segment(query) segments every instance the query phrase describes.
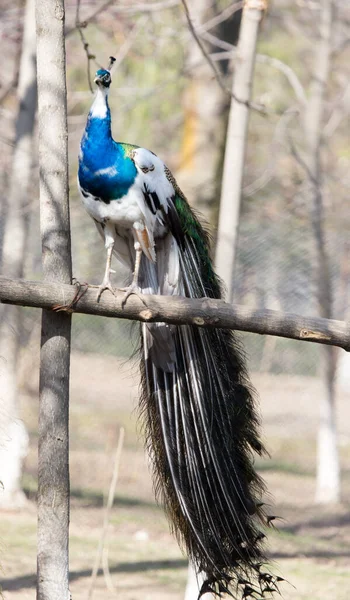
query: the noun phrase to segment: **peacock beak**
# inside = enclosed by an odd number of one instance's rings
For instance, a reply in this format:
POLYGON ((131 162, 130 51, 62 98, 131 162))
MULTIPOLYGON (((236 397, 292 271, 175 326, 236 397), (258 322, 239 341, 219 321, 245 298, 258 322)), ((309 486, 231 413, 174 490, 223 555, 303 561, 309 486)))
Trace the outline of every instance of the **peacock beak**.
POLYGON ((98 87, 109 88, 111 81, 110 75, 105 73, 106 74, 100 75, 96 75, 94 82, 98 87))

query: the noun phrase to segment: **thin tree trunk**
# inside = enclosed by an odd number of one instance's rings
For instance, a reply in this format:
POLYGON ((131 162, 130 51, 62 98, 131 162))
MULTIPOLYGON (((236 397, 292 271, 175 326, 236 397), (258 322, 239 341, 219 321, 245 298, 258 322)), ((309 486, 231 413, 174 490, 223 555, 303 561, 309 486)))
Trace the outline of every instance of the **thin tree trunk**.
POLYGON ((234 97, 232 97, 227 134, 220 206, 218 234, 216 252, 216 265, 217 271, 227 288, 228 302, 232 301, 232 283, 238 225, 245 154, 249 112, 249 108, 245 103, 250 102, 256 51, 256 47, 259 25, 264 13, 266 2, 253 0, 247 0, 243 10, 239 38, 235 60, 235 67, 232 91, 234 97), (240 102, 235 101, 236 97, 240 102))
MULTIPOLYGON (((226 97, 225 93, 215 81, 212 70, 204 59, 200 48, 191 35, 189 41, 186 60, 186 65, 191 75, 185 90, 183 99, 184 113, 184 123, 183 138, 181 150, 181 161, 177 170, 177 175, 181 187, 185 189, 195 207, 201 211, 208 222, 210 219, 211 205, 214 199, 216 170, 219 158, 220 144, 223 132, 222 114, 226 97)), ((192 0, 189 6, 191 13, 191 17, 196 28, 215 14, 215 7, 211 0, 192 0)))
MULTIPOLYGON (((320 7, 319 40, 315 47, 315 63, 308 104, 305 116, 305 126, 308 148, 308 162, 312 187, 312 220, 317 252, 317 276, 318 300, 321 316, 325 318, 331 318, 332 313, 331 278, 324 224, 324 203, 322 183, 321 147, 322 141, 322 128, 325 98, 330 68, 331 41, 333 14, 333 0, 321 0, 320 7)), ((338 502, 340 498, 340 473, 337 443, 335 400, 336 356, 334 348, 323 348, 323 357, 325 385, 325 393, 320 402, 320 422, 318 436, 318 446, 316 492, 316 501, 324 503, 338 502)))
MULTIPOLYGON (((38 547, 37 600, 67 600, 69 596, 68 537, 69 527, 69 469, 68 454, 69 446, 68 421, 71 317, 67 314, 44 311, 42 317, 41 359, 40 374, 38 485, 38 547)), ((39 139, 40 214, 44 280, 66 283, 71 282, 71 263, 68 194, 68 163, 65 52, 64 37, 64 0, 37 0, 36 6, 37 28, 39 139)))
MULTIPOLYGON (((16 125, 15 147, 13 155, 3 247, 2 270, 4 274, 17 278, 23 277, 24 256, 28 226, 26 211, 32 163, 33 145, 33 133, 36 109, 36 58, 35 13, 34 0, 27 0, 25 18, 17 95, 19 104, 16 125)), ((19 414, 18 397, 17 362, 21 339, 21 315, 20 308, 15 306, 2 306, 0 316, 0 354, 1 360, 0 381, 1 397, 0 462, 0 477, 3 487, 0 493, 0 506, 19 507, 26 501, 21 488, 22 461, 27 451, 28 435, 22 422, 18 420, 19 414)))
MULTIPOLYGON (((204 578, 201 574, 197 575, 195 569, 190 562, 188 568, 187 582, 185 592, 184 600, 197 600, 199 595, 200 589, 204 581, 204 578)), ((210 593, 205 593, 201 598, 201 600, 213 600, 214 596, 210 593)))

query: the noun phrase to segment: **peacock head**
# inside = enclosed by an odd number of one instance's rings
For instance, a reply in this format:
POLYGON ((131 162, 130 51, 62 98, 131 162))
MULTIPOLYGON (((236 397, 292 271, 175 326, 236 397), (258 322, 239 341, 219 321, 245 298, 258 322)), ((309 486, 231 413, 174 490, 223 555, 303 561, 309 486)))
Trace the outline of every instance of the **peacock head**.
POLYGON ((111 83, 111 73, 110 73, 112 66, 115 61, 115 57, 110 57, 110 62, 107 70, 102 68, 97 71, 96 74, 94 81, 98 87, 106 88, 108 89, 111 83))

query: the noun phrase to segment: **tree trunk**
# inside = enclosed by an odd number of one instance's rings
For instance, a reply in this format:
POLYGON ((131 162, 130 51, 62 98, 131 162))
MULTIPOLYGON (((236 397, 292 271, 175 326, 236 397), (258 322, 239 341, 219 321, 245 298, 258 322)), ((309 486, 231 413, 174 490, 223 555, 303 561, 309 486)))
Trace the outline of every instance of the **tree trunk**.
MULTIPOLYGON (((183 99, 184 113, 184 125, 181 152, 181 161, 177 170, 177 176, 180 185, 191 199, 194 206, 203 214, 207 221, 210 221, 211 205, 214 199, 216 170, 220 151, 220 143, 223 133, 222 114, 226 96, 215 80, 213 72, 208 64, 204 59, 201 51, 194 39, 190 37, 187 51, 186 66, 190 74, 190 78, 185 90, 183 99)), ((193 0, 189 5, 194 25, 198 27, 215 14, 215 9, 211 0, 193 0)))
MULTIPOLYGON (((27 0, 17 94, 19 103, 16 130, 15 145, 12 163, 6 222, 3 245, 2 266, 3 273, 14 278, 22 278, 28 225, 27 216, 28 194, 31 172, 33 148, 33 135, 36 107, 36 49, 34 0, 27 0)), ((1 400, 0 461, 1 468, 0 477, 3 487, 0 493, 0 506, 14 508, 22 505, 25 501, 20 482, 22 469, 22 461, 27 452, 28 436, 23 423, 18 420, 19 415, 17 377, 17 362, 21 339, 21 317, 20 308, 15 306, 2 306, 0 316, 0 354, 1 358, 0 375, 1 400)))
MULTIPOLYGON (((66 313, 57 313, 43 310, 42 320, 39 417, 38 494, 38 513, 37 600, 66 600, 70 597, 69 590, 68 538, 69 528, 69 443, 68 420, 71 317, 66 313)), ((37 36, 39 137, 40 217, 44 280, 65 283, 71 283, 71 261, 68 193, 68 146, 64 25, 65 19, 64 0, 36 0, 37 36)))
POLYGON ((255 61, 256 47, 259 25, 264 13, 266 3, 262 1, 258 3, 254 0, 247 0, 244 6, 236 55, 231 104, 227 134, 222 185, 216 253, 216 268, 227 289, 228 301, 232 302, 232 282, 236 242, 238 227, 247 133, 249 113, 249 109, 246 103, 250 101, 255 61))
MULTIPOLYGON (((197 600, 200 590, 202 584, 204 579, 201 575, 197 575, 195 570, 191 563, 189 563, 187 581, 184 600, 197 600)), ((213 600, 214 596, 210 593, 205 593, 201 598, 201 600, 213 600)))
MULTIPOLYGON (((317 261, 317 280, 318 300, 321 316, 325 318, 331 318, 332 312, 332 299, 331 292, 332 286, 324 223, 324 200, 323 195, 321 153, 323 116, 326 91, 330 67, 331 42, 333 13, 333 0, 321 0, 320 5, 319 40, 315 47, 315 63, 308 104, 305 114, 305 127, 308 149, 308 163, 312 188, 312 223, 316 245, 317 261)), ((336 355, 334 348, 323 348, 323 355, 325 386, 325 393, 320 406, 320 422, 318 436, 317 478, 316 483, 316 501, 323 503, 339 502, 340 498, 340 474, 337 441, 335 403, 336 355)))

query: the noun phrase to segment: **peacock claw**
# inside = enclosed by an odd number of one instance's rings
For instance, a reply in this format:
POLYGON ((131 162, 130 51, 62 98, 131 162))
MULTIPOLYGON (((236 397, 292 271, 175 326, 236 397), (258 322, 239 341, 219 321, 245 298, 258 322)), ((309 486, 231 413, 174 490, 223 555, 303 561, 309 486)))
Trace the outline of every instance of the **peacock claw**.
POLYGON ((135 295, 139 297, 139 298, 146 307, 147 305, 141 294, 139 286, 136 283, 132 282, 128 287, 124 288, 118 288, 118 291, 122 291, 126 293, 124 295, 121 302, 122 309, 123 308, 129 296, 134 294, 135 295))
POLYGON ((98 291, 96 301, 98 302, 103 292, 108 289, 115 297, 115 291, 111 284, 109 280, 107 281, 104 280, 98 287, 98 291))

